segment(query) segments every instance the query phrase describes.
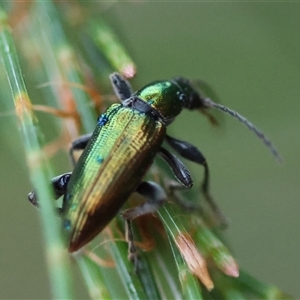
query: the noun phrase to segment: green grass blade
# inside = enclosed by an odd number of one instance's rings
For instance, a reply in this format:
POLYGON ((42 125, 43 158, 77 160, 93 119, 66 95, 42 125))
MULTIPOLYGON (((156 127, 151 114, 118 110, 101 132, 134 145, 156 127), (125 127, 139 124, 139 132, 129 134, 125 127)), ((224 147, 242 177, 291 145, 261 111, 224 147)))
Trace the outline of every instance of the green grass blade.
POLYGON ((226 246, 222 243, 218 237, 212 232, 198 216, 196 221, 195 219, 195 223, 197 227, 197 231, 195 236, 195 240, 198 245, 201 245, 201 247, 205 252, 206 254, 223 273, 233 277, 238 277, 239 273, 238 265, 226 246))
MULTIPOLYGON (((109 244, 110 252, 115 263, 116 268, 120 278, 122 282, 127 295, 128 299, 148 299, 145 292, 141 281, 137 273, 135 273, 134 266, 128 259, 128 248, 127 243, 123 242, 111 242, 109 244)), ((117 230, 116 226, 112 226, 113 232, 113 237, 119 239, 124 237, 120 236, 120 230, 117 230)), ((108 239, 111 239, 111 237, 107 236, 108 239)), ((124 297, 126 296, 122 295, 124 297)))
MULTIPOLYGON (((198 252, 192 239, 189 234, 180 221, 177 217, 178 213, 177 209, 172 205, 167 203, 158 211, 159 215, 163 222, 169 234, 176 245, 182 256, 184 256, 186 264, 187 264, 190 271, 191 272, 198 277, 208 290, 211 290, 213 287, 213 283, 209 275, 204 257, 198 252)), ((183 290, 188 290, 192 288, 193 282, 190 287, 184 286, 189 283, 181 280, 183 290)), ((176 262, 178 266, 182 266, 182 262, 176 262)), ((175 258, 177 257, 175 254, 175 258)))
POLYGON ((292 297, 282 292, 279 288, 274 285, 264 283, 250 275, 245 271, 241 270, 239 278, 237 280, 238 286, 243 289, 254 294, 258 298, 271 300, 272 299, 295 299, 292 297))
MULTIPOLYGON (((60 22, 59 15, 54 5, 51 1, 43 2, 44 1, 36 3, 36 16, 38 19, 38 25, 45 30, 49 45, 53 46, 55 58, 59 65, 61 74, 67 83, 82 85, 84 85, 83 76, 77 63, 76 62, 76 54, 66 36, 63 28, 60 22)), ((85 132, 90 132, 94 130, 96 117, 95 111, 89 109, 90 105, 90 99, 86 91, 75 87, 71 87, 73 98, 76 104, 76 108, 81 117, 82 126, 85 132)))
POLYGON ((104 284, 105 281, 101 272, 101 268, 97 265, 89 258, 85 255, 80 254, 76 256, 76 260, 81 271, 82 275, 87 287, 89 295, 90 295, 91 299, 112 299, 112 298, 111 294, 107 288, 104 284))
POLYGON ((89 23, 89 33, 91 37, 99 48, 99 49, 105 56, 110 63, 113 69, 116 70, 125 76, 125 77, 130 78, 134 76, 136 72, 136 68, 132 60, 127 52, 123 46, 120 42, 118 38, 112 30, 106 23, 104 20, 97 18, 97 20, 91 20, 89 23))
POLYGON ((178 273, 182 288, 182 298, 187 299, 197 299, 201 300, 204 299, 202 295, 201 288, 198 281, 196 279, 191 273, 177 248, 174 243, 173 239, 171 237, 169 233, 168 235, 173 254, 176 264, 178 271, 178 273))
POLYGON ((35 186, 41 202, 41 211, 42 223, 45 240, 45 248, 49 271, 52 288, 52 293, 54 298, 59 299, 65 298, 66 299, 71 298, 70 280, 71 276, 68 266, 69 262, 65 248, 61 237, 59 224, 55 215, 52 194, 49 185, 50 171, 46 160, 41 150, 40 140, 42 139, 42 135, 38 128, 38 124, 31 108, 31 103, 27 93, 13 40, 9 26, 7 24, 7 18, 5 12, 0 9, 0 37, 2 60, 11 89, 12 96, 19 121, 24 144, 27 162, 29 168, 31 181, 35 186))

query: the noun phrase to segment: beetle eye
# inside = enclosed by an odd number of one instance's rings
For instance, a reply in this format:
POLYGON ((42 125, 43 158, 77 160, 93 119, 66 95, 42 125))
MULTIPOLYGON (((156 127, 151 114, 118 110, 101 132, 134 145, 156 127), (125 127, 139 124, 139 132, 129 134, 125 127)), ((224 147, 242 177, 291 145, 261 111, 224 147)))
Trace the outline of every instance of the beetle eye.
POLYGON ((185 102, 187 97, 186 96, 184 93, 181 93, 177 96, 179 96, 179 100, 183 102, 185 102))

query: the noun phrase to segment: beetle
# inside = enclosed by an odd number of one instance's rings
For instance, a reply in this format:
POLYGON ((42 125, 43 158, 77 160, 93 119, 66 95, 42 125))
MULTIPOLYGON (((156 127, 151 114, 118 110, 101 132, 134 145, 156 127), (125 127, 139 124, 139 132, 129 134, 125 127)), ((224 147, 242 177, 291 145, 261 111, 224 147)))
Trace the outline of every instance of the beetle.
MULTIPOLYGON (((214 209, 214 203, 209 191, 209 169, 205 158, 197 148, 188 142, 177 139, 167 134, 167 127, 184 108, 192 110, 196 109, 205 111, 213 107, 230 114, 241 121, 261 139, 270 149, 276 158, 280 159, 279 154, 268 139, 251 123, 239 114, 203 96, 194 88, 189 80, 179 77, 169 80, 152 82, 134 93, 129 82, 116 72, 109 76, 115 93, 122 103, 114 103, 99 117, 95 131, 91 134, 84 135, 72 143, 70 154, 74 163, 74 150, 84 150, 72 172, 63 174, 52 179, 52 183, 56 198, 63 197, 61 212, 63 228, 67 237, 67 248, 70 253, 78 250, 89 242, 104 229, 107 224, 115 217, 125 202, 134 191, 145 197, 146 203, 126 210, 122 215, 125 220, 129 250, 129 257, 134 261, 137 252, 133 242, 131 226, 131 220, 141 215, 156 211, 158 207, 166 201, 166 195, 163 189, 156 183, 143 180, 144 175, 150 167, 156 155, 160 155, 167 163, 182 186, 191 188, 193 183, 190 173, 184 165, 177 157, 162 146, 164 140, 181 156, 204 167, 204 178, 202 184, 202 192, 207 200, 214 209)), ((31 203, 38 207, 38 198, 33 190, 28 196, 31 203)))

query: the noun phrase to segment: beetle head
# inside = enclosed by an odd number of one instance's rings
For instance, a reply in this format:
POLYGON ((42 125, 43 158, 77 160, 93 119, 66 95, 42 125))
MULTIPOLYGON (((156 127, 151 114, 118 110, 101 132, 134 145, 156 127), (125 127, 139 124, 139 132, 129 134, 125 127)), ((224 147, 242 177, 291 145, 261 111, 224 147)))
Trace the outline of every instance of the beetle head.
POLYGON ((209 107, 205 104, 204 97, 204 96, 199 93, 200 92, 196 90, 191 83, 191 81, 185 78, 181 77, 177 77, 172 80, 172 81, 176 82, 178 86, 180 86, 186 97, 184 104, 184 108, 190 109, 190 110, 207 108, 209 107))

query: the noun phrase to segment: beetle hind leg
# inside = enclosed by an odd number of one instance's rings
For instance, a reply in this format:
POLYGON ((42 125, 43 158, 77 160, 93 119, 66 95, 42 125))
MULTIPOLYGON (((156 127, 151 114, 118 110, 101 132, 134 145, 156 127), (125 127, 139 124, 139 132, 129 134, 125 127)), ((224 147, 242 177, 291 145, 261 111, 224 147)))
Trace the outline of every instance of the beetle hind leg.
POLYGON ((130 219, 125 219, 125 238, 128 245, 128 259, 132 262, 134 263, 135 271, 136 273, 139 268, 138 250, 137 249, 134 243, 134 238, 133 234, 132 223, 130 219))
POLYGON ((129 260, 135 264, 135 269, 138 269, 138 252, 136 246, 135 248, 132 226, 132 220, 138 217, 150 213, 154 213, 162 205, 166 202, 167 196, 165 192, 161 186, 156 183, 151 181, 146 181, 148 182, 143 182, 137 187, 136 191, 143 196, 146 200, 146 202, 142 204, 132 208, 126 210, 120 215, 125 219, 126 223, 125 232, 126 240, 128 243, 128 256, 129 260))

